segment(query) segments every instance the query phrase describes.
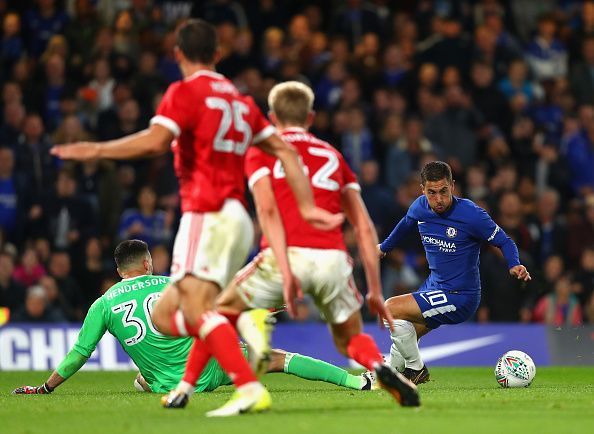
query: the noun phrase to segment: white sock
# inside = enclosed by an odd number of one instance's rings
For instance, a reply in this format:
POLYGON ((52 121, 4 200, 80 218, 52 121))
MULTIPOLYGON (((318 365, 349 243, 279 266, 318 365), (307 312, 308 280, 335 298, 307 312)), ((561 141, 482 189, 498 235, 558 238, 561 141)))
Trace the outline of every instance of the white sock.
POLYGON ((395 369, 399 372, 403 372, 405 368, 405 361, 403 357, 394 343, 392 343, 390 350, 390 356, 389 363, 391 367, 395 369))
POLYGON ((182 380, 178 385, 176 389, 178 392, 183 393, 187 395, 191 395, 194 391, 194 386, 187 382, 182 380))
POLYGON ((390 333, 393 344, 405 361, 405 367, 417 370, 421 370, 424 364, 421 359, 418 344, 416 331, 413 324, 411 322, 403 320, 394 320, 394 332, 390 333))

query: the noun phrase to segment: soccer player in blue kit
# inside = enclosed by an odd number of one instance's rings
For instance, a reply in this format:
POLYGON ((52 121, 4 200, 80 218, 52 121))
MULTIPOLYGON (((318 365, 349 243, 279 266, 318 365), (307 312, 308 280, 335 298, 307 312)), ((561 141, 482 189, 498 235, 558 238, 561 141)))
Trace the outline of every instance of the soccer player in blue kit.
POLYGON ((530 274, 520 262, 516 244, 491 218, 486 211, 470 200, 453 196, 454 182, 450 166, 442 161, 434 161, 425 165, 421 172, 421 185, 423 194, 412 203, 407 212, 388 237, 377 247, 382 258, 395 247, 404 235, 415 228, 419 231, 431 274, 415 293, 392 297, 385 302, 394 319, 394 329, 391 333, 391 365, 416 384, 429 381, 429 371, 421 359, 418 344, 419 338, 443 324, 455 324, 463 322, 472 317, 479 305, 481 293, 479 270, 479 256, 481 243, 485 241, 500 248, 508 264, 510 275, 522 281, 531 280, 530 274))

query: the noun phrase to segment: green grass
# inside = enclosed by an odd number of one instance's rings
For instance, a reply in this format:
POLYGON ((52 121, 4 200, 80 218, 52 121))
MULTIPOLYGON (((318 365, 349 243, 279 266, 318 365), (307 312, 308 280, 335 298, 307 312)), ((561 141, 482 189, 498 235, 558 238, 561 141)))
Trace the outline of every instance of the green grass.
POLYGON ((539 368, 533 385, 526 389, 501 389, 496 383, 491 368, 432 368, 432 382, 420 386, 422 405, 419 409, 400 408, 383 391, 357 392, 317 382, 310 382, 281 374, 267 375, 263 380, 273 394, 274 408, 270 413, 215 420, 204 418, 204 412, 222 405, 230 396, 232 389, 226 386, 212 393, 196 395, 186 410, 166 410, 159 407, 159 395, 135 392, 132 388, 134 373, 83 372, 76 375, 50 396, 19 396, 9 395, 13 387, 25 384, 39 384, 46 378, 46 373, 16 372, 0 372, 0 434, 36 433, 99 433, 103 434, 178 433, 288 434, 293 433, 350 434, 433 433, 437 434, 490 433, 584 434, 592 431, 594 424, 594 367, 588 368, 539 368))

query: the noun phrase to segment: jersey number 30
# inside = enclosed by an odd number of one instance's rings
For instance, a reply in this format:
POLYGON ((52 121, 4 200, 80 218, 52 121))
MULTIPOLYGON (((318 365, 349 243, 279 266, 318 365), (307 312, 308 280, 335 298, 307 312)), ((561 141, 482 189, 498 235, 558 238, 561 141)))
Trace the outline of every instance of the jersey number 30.
POLYGON ((123 312, 122 323, 125 327, 134 327, 136 331, 135 335, 125 340, 126 345, 131 346, 135 345, 142 341, 146 336, 147 330, 147 326, 154 334, 163 335, 154 328, 151 317, 154 303, 160 296, 162 293, 156 292, 148 295, 142 302, 142 306, 146 320, 146 323, 140 318, 134 315, 138 305, 137 301, 133 299, 112 307, 112 313, 119 313, 123 312))

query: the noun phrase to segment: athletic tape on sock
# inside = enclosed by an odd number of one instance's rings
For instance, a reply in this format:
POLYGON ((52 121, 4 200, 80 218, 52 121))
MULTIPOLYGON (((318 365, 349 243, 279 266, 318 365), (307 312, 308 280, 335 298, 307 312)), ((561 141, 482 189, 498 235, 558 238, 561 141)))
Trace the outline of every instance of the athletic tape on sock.
POLYGON ((284 366, 283 369, 285 373, 288 373, 288 370, 291 359, 295 356, 295 353, 286 353, 285 356, 284 366))

